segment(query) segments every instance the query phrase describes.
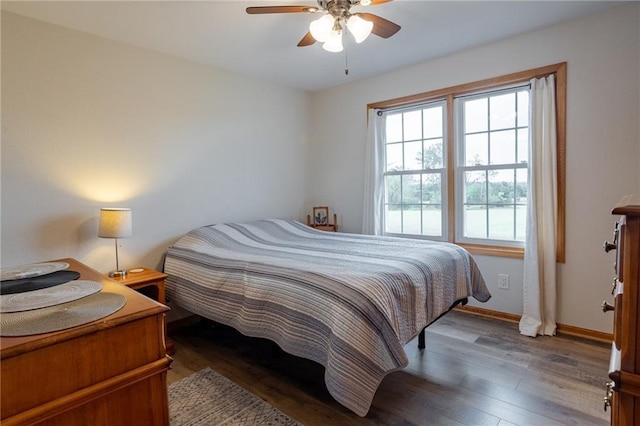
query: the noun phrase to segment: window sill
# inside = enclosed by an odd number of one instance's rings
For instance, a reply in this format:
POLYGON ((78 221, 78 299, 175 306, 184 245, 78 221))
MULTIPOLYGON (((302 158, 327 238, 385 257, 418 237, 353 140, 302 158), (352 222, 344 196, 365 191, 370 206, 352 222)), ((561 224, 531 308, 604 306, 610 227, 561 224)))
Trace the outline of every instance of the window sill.
POLYGON ((524 257, 524 248, 520 247, 495 246, 487 245, 473 244, 461 243, 456 244, 464 248, 472 254, 477 255, 495 256, 500 257, 523 259, 524 257))

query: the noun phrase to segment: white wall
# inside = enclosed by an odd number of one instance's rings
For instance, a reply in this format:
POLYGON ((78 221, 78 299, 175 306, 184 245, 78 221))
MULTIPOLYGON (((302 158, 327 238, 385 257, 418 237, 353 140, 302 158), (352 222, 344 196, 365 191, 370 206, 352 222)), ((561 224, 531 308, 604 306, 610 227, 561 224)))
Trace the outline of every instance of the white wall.
MULTIPOLYGON (((312 144, 314 163, 310 166, 315 178, 307 204, 329 205, 339 213, 342 231, 359 232, 361 228, 366 120, 366 104, 461 84, 564 61, 568 62, 566 241, 566 263, 559 266, 559 323, 610 333, 612 321, 599 311, 599 304, 610 295, 613 254, 606 255, 601 248, 602 241, 610 236, 615 219, 609 211, 624 194, 639 193, 640 137, 640 4, 634 3, 575 21, 491 44, 394 72, 315 93, 312 102, 312 115, 323 118, 312 123, 312 144)), ((517 314, 522 314, 522 261, 478 255, 477 259, 494 297, 481 307, 517 314), (511 274, 511 291, 497 289, 497 274, 503 272, 511 274)), ((438 40, 424 40, 431 44, 438 40)))
MULTIPOLYGON (((623 194, 640 192, 640 25, 640 4, 634 3, 570 23, 488 45, 384 75, 312 94, 243 77, 232 73, 2 12, 2 103, 0 257, 1 266, 72 256, 103 272, 114 268, 113 242, 96 238, 99 207, 124 205, 134 210, 134 237, 121 241, 121 266, 160 266, 165 248, 186 231, 201 225, 230 220, 247 220, 269 216, 303 218, 314 205, 328 205, 338 213, 342 231, 360 232, 363 190, 366 104, 564 61, 568 61, 567 216, 567 262, 559 267, 559 323, 611 332, 611 320, 598 311, 598 304, 608 296, 613 257, 600 249, 603 240, 610 237, 614 220, 609 211, 623 194)), ((481 256, 476 258, 495 296, 483 307, 517 314, 521 313, 521 260, 481 256), (511 291, 497 289, 497 273, 511 274, 511 291)))
POLYGON ((178 236, 198 226, 219 222, 272 217, 300 218, 303 214, 310 110, 310 93, 250 79, 225 71, 2 12, 2 77, 1 261, 3 267, 71 256, 102 272, 115 268, 114 241, 97 238, 97 222, 100 206, 132 207, 134 237, 121 241, 121 267, 160 267, 164 251, 178 236))

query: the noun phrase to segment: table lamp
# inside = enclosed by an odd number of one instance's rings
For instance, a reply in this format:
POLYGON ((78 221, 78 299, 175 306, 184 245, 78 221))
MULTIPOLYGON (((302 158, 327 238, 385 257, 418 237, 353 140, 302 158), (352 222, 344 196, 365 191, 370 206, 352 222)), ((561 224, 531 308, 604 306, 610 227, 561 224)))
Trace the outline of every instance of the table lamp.
POLYGON ((115 277, 122 278, 126 277, 126 270, 120 270, 119 266, 118 251, 118 238, 124 238, 132 236, 132 217, 130 208, 101 208, 100 215, 98 237, 105 238, 111 238, 115 239, 116 269, 109 272, 109 277, 115 277))

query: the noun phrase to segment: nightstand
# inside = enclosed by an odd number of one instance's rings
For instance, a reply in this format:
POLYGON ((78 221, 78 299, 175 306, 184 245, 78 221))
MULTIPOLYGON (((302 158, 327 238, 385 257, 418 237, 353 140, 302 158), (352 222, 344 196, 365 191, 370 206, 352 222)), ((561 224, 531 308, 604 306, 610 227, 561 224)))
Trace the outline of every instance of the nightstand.
MULTIPOLYGON (((109 278, 129 287, 162 304, 166 304, 165 295, 164 281, 167 276, 167 274, 147 268, 135 268, 127 271, 126 278, 115 277, 109 278)), ((165 341, 167 353, 171 355, 175 352, 173 344, 166 336, 166 323, 165 325, 165 341)))

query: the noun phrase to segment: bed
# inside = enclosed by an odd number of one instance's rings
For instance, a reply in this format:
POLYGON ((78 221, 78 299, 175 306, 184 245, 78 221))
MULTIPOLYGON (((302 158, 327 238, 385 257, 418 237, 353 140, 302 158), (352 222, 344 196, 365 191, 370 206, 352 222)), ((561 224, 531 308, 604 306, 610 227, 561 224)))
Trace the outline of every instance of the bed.
POLYGON ((196 228, 182 237, 167 250, 164 265, 167 297, 171 302, 200 316, 234 327, 245 335, 273 340, 286 352, 318 362, 325 367, 324 379, 329 392, 337 401, 360 416, 367 414, 377 388, 385 375, 408 365, 404 345, 416 337, 430 324, 457 304, 471 296, 480 301, 487 301, 491 296, 473 258, 461 246, 422 240, 319 231, 292 220, 271 219, 245 223, 220 224, 196 228))

